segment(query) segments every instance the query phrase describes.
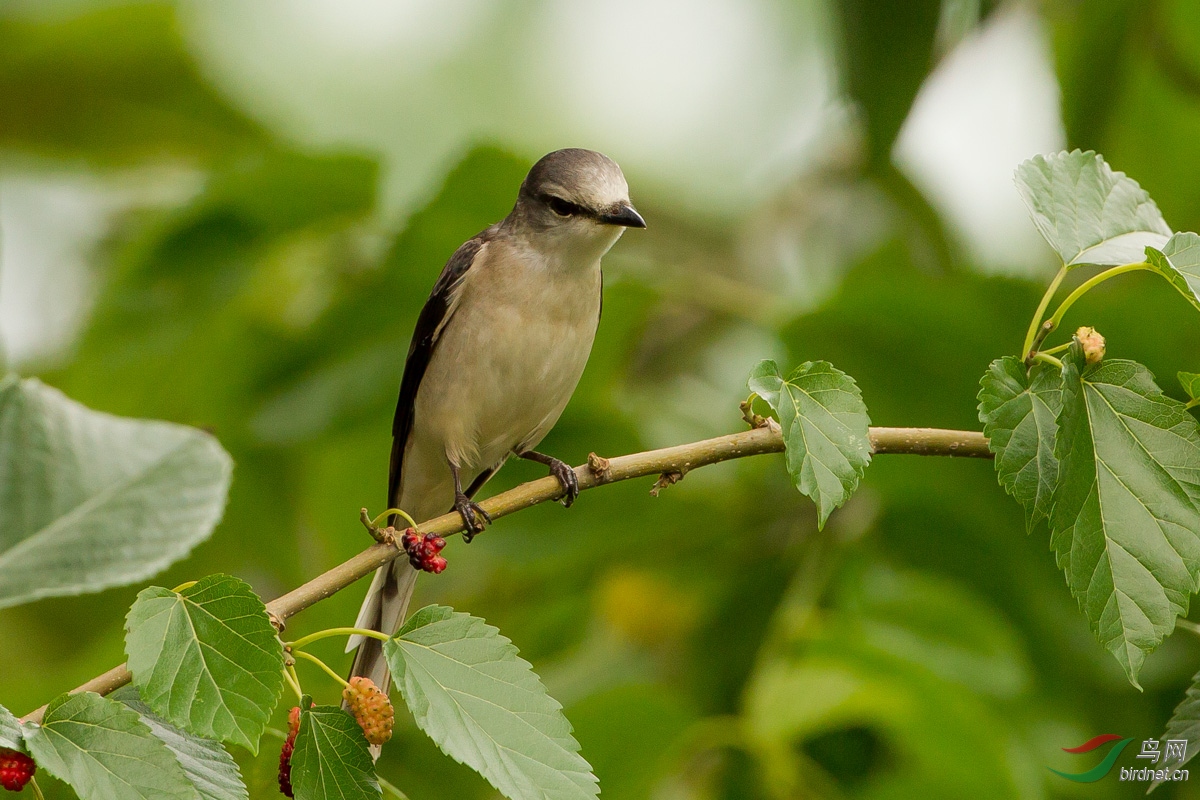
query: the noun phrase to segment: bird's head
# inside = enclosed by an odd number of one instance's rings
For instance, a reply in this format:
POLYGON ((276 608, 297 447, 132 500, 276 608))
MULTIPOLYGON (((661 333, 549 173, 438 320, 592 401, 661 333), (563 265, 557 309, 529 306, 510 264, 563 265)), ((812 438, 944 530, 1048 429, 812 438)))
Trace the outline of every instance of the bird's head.
POLYGON ((630 202, 628 186, 620 168, 613 160, 598 152, 584 149, 568 148, 548 153, 533 166, 522 184, 514 213, 528 226, 569 246, 607 251, 627 227, 645 228, 646 223, 630 202))

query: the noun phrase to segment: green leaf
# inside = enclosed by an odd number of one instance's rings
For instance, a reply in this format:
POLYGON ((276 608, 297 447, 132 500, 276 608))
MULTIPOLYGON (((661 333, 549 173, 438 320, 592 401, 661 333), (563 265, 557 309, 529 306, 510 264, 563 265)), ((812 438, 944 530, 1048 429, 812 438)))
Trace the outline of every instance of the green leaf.
POLYGON ((199 793, 189 782, 174 755, 161 740, 155 737, 136 712, 119 702, 89 692, 70 695, 63 695, 51 702, 41 725, 25 724, 25 735, 29 750, 39 767, 70 785, 82 800, 197 800, 199 793))
POLYGON ((1010 356, 993 361, 981 381, 978 410, 990 448, 995 455, 995 468, 1001 486, 1021 504, 1025 511, 1027 532, 1051 515, 1058 472, 1058 461, 1054 454, 1056 419, 1061 407, 1062 381, 1060 372, 1046 364, 1036 364, 1028 375, 1022 359, 1010 356))
POLYGON ((853 379, 824 361, 806 362, 784 378, 773 360, 759 362, 752 372, 748 381, 750 390, 762 397, 778 414, 786 450, 787 468, 800 492, 816 502, 819 528, 823 526, 831 512, 845 503, 856 488, 870 461, 869 418, 859 390, 853 379))
MULTIPOLYGON (((1192 683, 1186 691, 1184 699, 1177 705, 1160 740, 1160 751, 1164 757, 1162 762, 1155 769, 1173 770, 1181 767, 1190 761, 1200 747, 1200 672, 1192 677, 1192 683), (1184 758, 1173 757, 1167 758, 1167 740, 1182 740, 1186 742, 1184 758)), ((1151 785, 1151 790, 1162 782, 1158 781, 1151 785)))
POLYGON ((154 714, 141 700, 135 687, 126 685, 109 696, 124 704, 139 714, 143 723, 148 726, 152 734, 159 739, 170 749, 187 777, 198 791, 202 800, 247 800, 248 794, 236 762, 219 742, 195 736, 169 724, 154 714))
POLYGON ((413 614, 395 637, 384 644, 384 653, 394 679, 419 727, 447 754, 477 771, 510 800, 579 800, 596 797, 600 789, 588 763, 579 755, 579 747, 559 703, 550 697, 529 663, 519 657, 517 648, 484 620, 440 606, 428 606, 413 614))
POLYGON ((349 713, 336 706, 318 706, 303 711, 292 758, 291 779, 296 800, 326 800, 331 797, 346 800, 378 798, 381 794, 368 744, 359 725, 349 713))
POLYGON ((188 554, 196 544, 208 538, 223 513, 230 478, 231 460, 215 439, 202 431, 170 423, 120 418, 90 410, 34 379, 19 381, 12 377, 0 381, 0 608, 46 597, 87 593, 144 579, 188 554))
POLYGON ((1160 251, 1148 245, 1145 249, 1145 260, 1155 271, 1167 279, 1193 306, 1200 309, 1200 236, 1189 231, 1173 234, 1160 251))
POLYGON ((1177 379, 1191 400, 1200 397, 1200 374, 1181 371, 1177 373, 1177 379))
POLYGON ((1101 156, 1092 151, 1074 151, 1045 156, 1037 156, 1018 165, 1015 176, 1017 187, 1038 230, 1067 266, 1092 265, 1116 265, 1143 261, 1145 247, 1162 247, 1172 233, 1154 202, 1137 182, 1111 169, 1101 156))
POLYGON ((0 747, 24 751, 23 735, 20 723, 17 717, 4 707, 0 705, 0 747))
POLYGON ((1200 427, 1181 403, 1163 395, 1146 368, 1132 361, 1110 360, 1086 367, 1079 342, 1074 342, 1064 365, 1064 388, 1055 453, 1061 464, 1051 524, 1051 542, 1068 584, 1099 640, 1118 659, 1134 686, 1143 661, 1173 629, 1177 615, 1185 614, 1200 572, 1200 427))
POLYGON ((127 617, 126 649, 129 667, 144 702, 164 719, 195 734, 240 744, 257 754, 258 741, 282 691, 283 651, 263 604, 244 581, 225 575, 212 575, 179 592, 152 586, 140 592, 127 617))

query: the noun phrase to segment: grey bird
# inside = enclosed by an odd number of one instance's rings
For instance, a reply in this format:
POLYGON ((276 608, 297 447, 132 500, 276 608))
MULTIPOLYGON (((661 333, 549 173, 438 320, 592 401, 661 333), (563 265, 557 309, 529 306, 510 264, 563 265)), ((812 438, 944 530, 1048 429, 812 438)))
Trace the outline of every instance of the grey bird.
MULTIPOLYGON (((630 202, 627 184, 619 165, 601 153, 583 149, 562 149, 546 155, 529 170, 510 215, 461 245, 445 265, 416 323, 404 370, 394 419, 388 490, 389 507, 402 509, 419 522, 456 509, 464 521, 466 542, 492 520, 471 498, 511 455, 547 465, 563 488, 562 504, 569 507, 579 492, 576 475, 567 463, 533 450, 557 421, 575 390, 589 356, 601 314, 601 259, 628 227, 645 228, 645 222, 630 202)), ((355 625, 392 635, 402 625, 418 573, 403 557, 377 570, 355 625)), ((386 693, 389 675, 379 640, 353 637, 347 649, 358 648, 350 675, 370 677, 386 693)))

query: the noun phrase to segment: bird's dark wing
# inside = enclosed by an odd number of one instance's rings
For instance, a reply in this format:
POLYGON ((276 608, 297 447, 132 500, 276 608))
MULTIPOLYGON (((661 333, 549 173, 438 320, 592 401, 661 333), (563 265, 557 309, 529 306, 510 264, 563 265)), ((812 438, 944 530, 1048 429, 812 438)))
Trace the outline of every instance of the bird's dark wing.
POLYGON ((492 227, 461 245, 447 262, 418 318, 407 356, 393 423, 393 438, 389 468, 388 501, 389 507, 397 507, 402 477, 403 457, 413 426, 417 392, 435 350, 441 332, 452 313, 451 305, 453 291, 473 264, 480 251, 492 236, 492 227))

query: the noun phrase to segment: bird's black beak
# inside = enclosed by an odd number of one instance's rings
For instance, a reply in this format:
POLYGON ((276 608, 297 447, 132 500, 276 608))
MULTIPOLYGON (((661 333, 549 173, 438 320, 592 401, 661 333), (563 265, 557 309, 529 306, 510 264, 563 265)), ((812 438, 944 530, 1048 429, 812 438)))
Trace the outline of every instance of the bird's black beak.
POLYGON ((621 203, 599 217, 600 221, 606 224, 615 225, 632 228, 645 228, 646 224, 643 218, 630 204, 621 203))

